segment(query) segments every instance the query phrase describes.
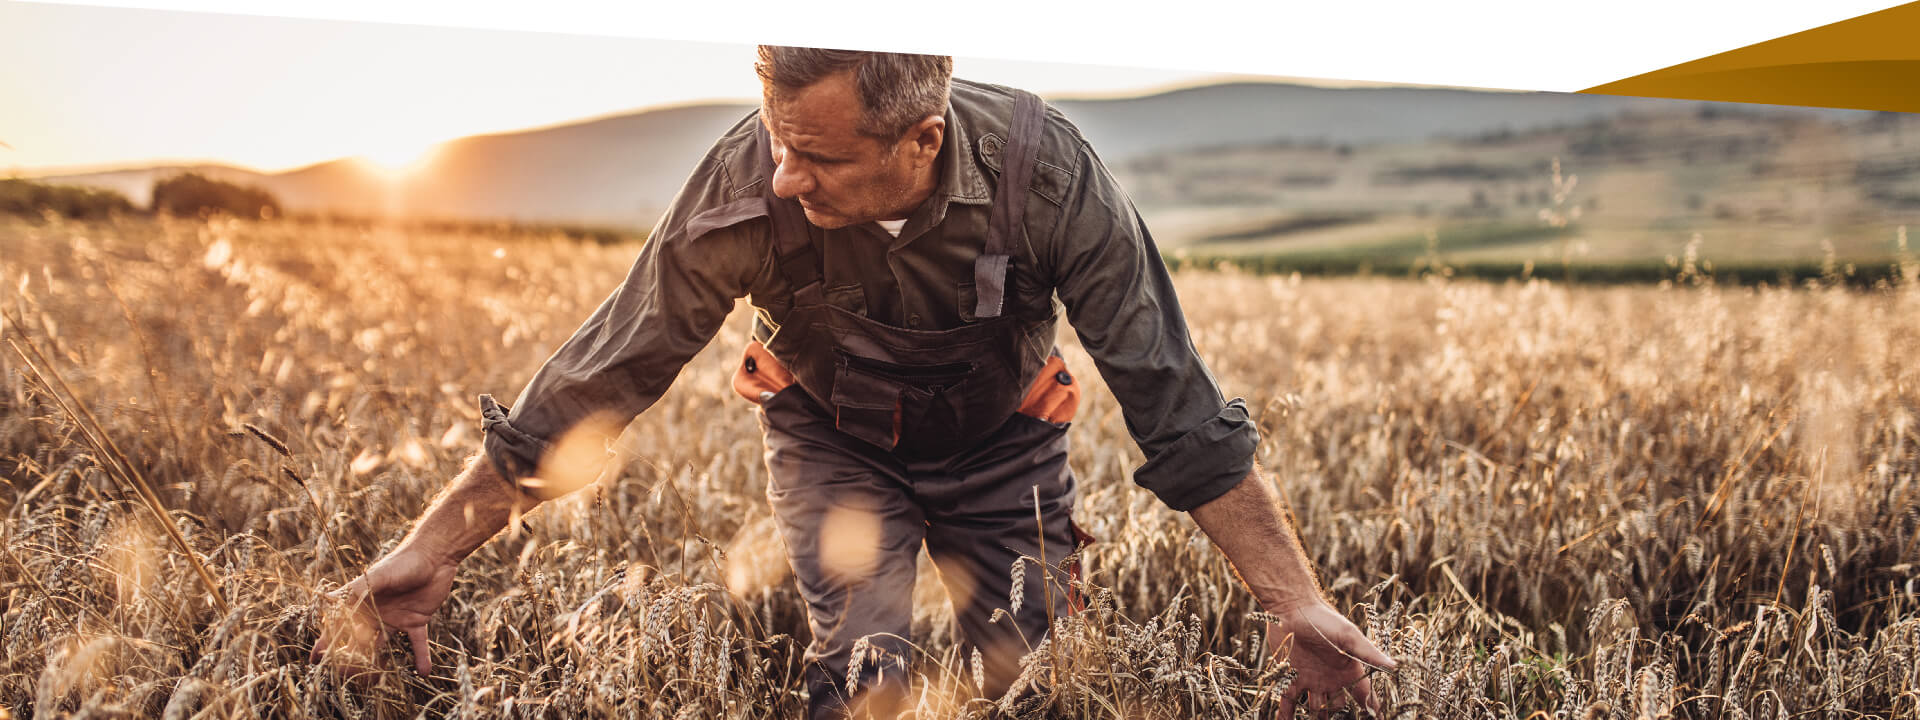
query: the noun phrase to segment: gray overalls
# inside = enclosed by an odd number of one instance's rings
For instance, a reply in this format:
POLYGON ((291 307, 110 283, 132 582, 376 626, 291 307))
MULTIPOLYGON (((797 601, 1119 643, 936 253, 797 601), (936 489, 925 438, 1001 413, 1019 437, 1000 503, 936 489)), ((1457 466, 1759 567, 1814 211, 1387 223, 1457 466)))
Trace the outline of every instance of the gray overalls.
POLYGON ((805 674, 812 718, 844 715, 854 697, 905 688, 917 553, 924 543, 951 595, 963 644, 981 650, 988 696, 998 696, 1019 674, 1019 658, 1046 634, 1049 612, 1066 612, 1068 589, 1058 564, 1080 541, 1069 517, 1075 497, 1064 426, 1019 412, 1035 383, 1073 383, 1054 361, 1055 317, 1003 312, 1011 235, 1021 230, 1044 105, 1024 91, 1017 98, 1004 173, 995 188, 986 243, 974 266, 977 321, 941 332, 894 327, 825 302, 816 235, 797 202, 766 194, 781 271, 794 291, 794 307, 764 345, 778 369, 750 352, 739 373, 790 372, 794 383, 761 401, 771 503, 808 611, 813 640, 807 649, 805 674), (876 547, 834 545, 835 531, 858 525, 853 536, 876 547), (863 646, 853 694, 846 687, 856 645, 863 646), (1041 532, 1056 587, 1044 587, 1041 532), (1011 576, 1023 577, 1022 602, 1013 611, 1011 576))
MULTIPOLYGON (((1048 559, 1057 561, 1069 546, 1072 479, 1065 466, 1063 431, 1077 386, 1053 351, 1056 300, 1117 402, 1127 430, 1145 458, 1132 477, 1174 510, 1191 510, 1229 490, 1249 474, 1259 436, 1243 401, 1226 399, 1198 354, 1158 248, 1128 196, 1071 122, 1049 110, 1035 137, 1036 102, 1012 89, 954 78, 938 189, 891 244, 875 226, 823 232, 808 225, 792 202, 771 199, 768 142, 756 111, 729 128, 700 162, 641 250, 626 278, 534 374, 511 409, 482 396, 485 452, 504 479, 531 496, 550 500, 573 489, 537 475, 553 441, 592 417, 631 418, 654 405, 686 364, 709 344, 745 296, 761 314, 752 345, 733 380, 744 396, 764 404, 771 492, 815 626, 815 699, 840 697, 851 646, 876 631, 905 635, 914 552, 924 541, 960 607, 960 631, 972 643, 1020 649, 1044 628, 1039 567, 1025 566, 1024 601, 1014 619, 989 624, 992 607, 1010 607, 1007 578, 1015 557, 1040 555, 1032 504, 1037 487, 1048 559), (878 554, 850 578, 825 572, 820 525, 870 515, 882 517, 878 554)), ((991 685, 1012 675, 1012 653, 991 653, 991 685)), ((881 634, 868 641, 897 657, 903 643, 881 634)), ((883 663, 862 661, 863 676, 883 663)))

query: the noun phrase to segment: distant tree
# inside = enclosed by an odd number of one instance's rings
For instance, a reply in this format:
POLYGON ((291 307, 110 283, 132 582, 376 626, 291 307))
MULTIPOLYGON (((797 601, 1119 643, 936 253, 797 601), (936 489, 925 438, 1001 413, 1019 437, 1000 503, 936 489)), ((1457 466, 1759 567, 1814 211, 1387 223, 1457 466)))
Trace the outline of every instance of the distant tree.
POLYGON ((161 180, 155 183, 152 193, 151 207, 154 212, 180 216, 203 216, 211 214, 224 214, 252 218, 270 218, 280 214, 281 208, 277 200, 267 191, 255 187, 238 185, 205 177, 196 173, 186 173, 161 180))
POLYGON ((0 212, 36 217, 45 212, 51 212, 69 219, 104 219, 116 213, 135 213, 134 205, 123 195, 109 190, 77 186, 47 184, 23 179, 0 179, 0 212))

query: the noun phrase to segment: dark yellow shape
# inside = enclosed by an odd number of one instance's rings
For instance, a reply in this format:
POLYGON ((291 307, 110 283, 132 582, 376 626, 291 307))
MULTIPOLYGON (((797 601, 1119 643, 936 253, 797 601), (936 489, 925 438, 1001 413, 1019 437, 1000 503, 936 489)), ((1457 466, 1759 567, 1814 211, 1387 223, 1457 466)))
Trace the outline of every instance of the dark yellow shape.
POLYGON ((1584 93, 1910 112, 1920 112, 1920 1, 1884 10, 1583 90, 1584 93))

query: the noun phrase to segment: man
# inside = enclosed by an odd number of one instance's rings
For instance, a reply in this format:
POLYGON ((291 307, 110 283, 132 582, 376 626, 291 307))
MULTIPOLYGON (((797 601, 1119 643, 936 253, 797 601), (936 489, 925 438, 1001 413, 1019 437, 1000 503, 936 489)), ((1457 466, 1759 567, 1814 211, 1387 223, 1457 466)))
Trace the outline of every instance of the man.
POLYGON ((428 508, 406 540, 342 591, 363 613, 411 636, 419 671, 428 671, 425 623, 448 594, 457 564, 519 513, 572 489, 540 475, 552 442, 593 415, 628 420, 655 402, 684 364, 714 336, 737 298, 750 296, 757 310, 754 338, 733 380, 737 391, 760 406, 770 478, 768 494, 814 631, 805 664, 812 716, 885 712, 901 695, 902 672, 881 673, 881 665, 906 657, 916 554, 924 544, 949 586, 963 643, 981 650, 991 692, 1002 692, 1019 675, 1019 656, 1047 633, 1049 618, 1068 610, 1060 560, 1081 540, 1070 519, 1074 491, 1065 430, 1079 392, 1052 345, 1060 306, 1120 402, 1129 431, 1149 458, 1134 479, 1176 509, 1190 512, 1276 621, 1269 636, 1288 649, 1298 675, 1283 709, 1303 698, 1314 708, 1374 700, 1365 671, 1394 664, 1322 598, 1283 503, 1252 462, 1257 433, 1241 400, 1226 401, 1193 349, 1167 271, 1128 199, 1071 123, 1025 92, 951 79, 951 58, 761 46, 757 66, 764 88, 763 106, 717 141, 653 232, 626 281, 538 371, 510 412, 482 395, 486 453, 428 508), (991 582, 1034 560, 1046 565, 1024 568, 1023 603, 1013 603, 991 582), (846 680, 856 645, 867 655, 853 689, 846 680), (849 524, 872 528, 851 545, 834 531, 849 524))

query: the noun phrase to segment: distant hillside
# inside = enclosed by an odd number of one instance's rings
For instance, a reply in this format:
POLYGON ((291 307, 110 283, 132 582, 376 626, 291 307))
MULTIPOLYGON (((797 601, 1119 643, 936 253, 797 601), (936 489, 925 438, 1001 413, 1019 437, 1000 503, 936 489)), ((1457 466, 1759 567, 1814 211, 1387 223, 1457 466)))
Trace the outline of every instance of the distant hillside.
MULTIPOLYGON (((655 220, 716 136, 751 110, 752 104, 734 102, 655 109, 556 127, 459 139, 443 144, 431 163, 403 180, 394 180, 356 160, 337 160, 275 175, 206 165, 190 169, 224 180, 259 185, 273 192, 289 210, 438 218, 647 226, 655 220)), ((1147 97, 1111 100, 1064 100, 1056 103, 1084 132, 1107 160, 1115 162, 1187 148, 1236 146, 1288 139, 1349 143, 1415 142, 1443 135, 1459 136, 1578 123, 1635 110, 1690 108, 1701 103, 1583 95, 1410 88, 1327 89, 1285 84, 1236 83, 1179 90, 1147 97)), ((52 181, 111 188, 144 205, 154 178, 189 168, 161 167, 50 177, 52 181)), ((1847 111, 1767 108, 1768 112, 1845 115, 1847 111)))
POLYGON ((545 130, 464 138, 445 145, 427 173, 433 180, 411 185, 404 212, 434 216, 643 225, 654 222, 719 135, 753 109, 749 103, 682 107, 630 114, 545 130))
MULTIPOLYGON (((1226 147, 1281 139, 1314 140, 1349 144, 1422 141, 1441 136, 1463 136, 1505 130, 1519 131, 1564 124, 1574 124, 1631 111, 1683 112, 1714 103, 1562 93, 1489 91, 1439 88, 1327 88, 1275 83, 1233 83, 1196 87, 1125 100, 1063 101, 1052 103, 1073 119, 1106 160, 1124 160, 1147 154, 1191 147, 1226 147)), ((1844 116, 1864 114, 1852 111, 1731 105, 1771 111, 1844 116)))

